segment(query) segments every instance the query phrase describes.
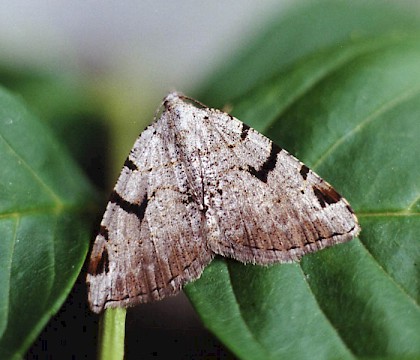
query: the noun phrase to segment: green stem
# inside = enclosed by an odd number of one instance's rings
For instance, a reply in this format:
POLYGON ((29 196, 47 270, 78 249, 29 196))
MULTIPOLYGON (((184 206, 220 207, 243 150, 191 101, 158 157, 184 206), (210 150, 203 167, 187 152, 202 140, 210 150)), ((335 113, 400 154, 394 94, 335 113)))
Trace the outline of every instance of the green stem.
POLYGON ((101 315, 99 326, 98 343, 98 360, 119 360, 124 358, 124 348, 125 328, 126 308, 120 308, 110 309, 112 308, 104 310, 106 311, 101 315))

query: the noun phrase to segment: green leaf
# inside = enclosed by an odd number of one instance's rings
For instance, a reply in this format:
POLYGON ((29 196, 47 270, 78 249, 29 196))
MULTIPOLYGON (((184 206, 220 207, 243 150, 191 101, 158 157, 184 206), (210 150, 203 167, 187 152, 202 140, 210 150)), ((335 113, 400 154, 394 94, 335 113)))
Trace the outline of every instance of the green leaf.
POLYGON ((419 289, 420 239, 417 234, 420 229, 420 167, 418 161, 420 144, 420 35, 411 36, 398 35, 362 38, 315 51, 289 69, 276 75, 231 103, 233 115, 266 134, 277 143, 298 157, 330 183, 350 201, 361 223, 362 229, 360 238, 304 257, 300 264, 281 264, 268 267, 246 266, 233 261, 218 259, 209 266, 199 280, 187 286, 186 291, 205 325, 212 331, 241 359, 291 359, 420 358, 420 294, 419 289))
POLYGON ((281 72, 290 70, 296 63, 321 50, 339 46, 353 40, 368 38, 374 38, 388 34, 395 35, 420 30, 420 13, 417 3, 413 2, 412 6, 407 2, 385 2, 381 0, 373 0, 369 1, 361 0, 342 1, 332 0, 312 0, 306 1, 292 2, 293 6, 287 11, 282 10, 280 14, 273 14, 272 22, 266 24, 253 36, 246 38, 243 48, 230 58, 223 58, 219 69, 215 72, 210 74, 209 79, 196 95, 196 98, 217 108, 223 107, 227 101, 235 102, 248 92, 259 85, 269 82, 271 78, 281 72))
POLYGON ((70 290, 81 268, 88 250, 90 231, 88 209, 93 206, 94 191, 74 162, 55 140, 52 132, 28 111, 23 103, 4 89, 0 89, 0 192, 0 231, 1 235, 0 248, 0 312, 0 359, 21 358, 48 320, 60 307, 70 290))
POLYGON ((107 160, 105 156, 109 145, 109 134, 103 124, 104 111, 103 97, 88 84, 86 78, 73 73, 37 71, 26 69, 10 64, 0 64, 0 83, 12 91, 20 94, 33 112, 41 121, 49 126, 62 145, 66 147, 74 158, 93 182, 100 188, 106 188, 106 178, 103 171, 106 167, 107 160))

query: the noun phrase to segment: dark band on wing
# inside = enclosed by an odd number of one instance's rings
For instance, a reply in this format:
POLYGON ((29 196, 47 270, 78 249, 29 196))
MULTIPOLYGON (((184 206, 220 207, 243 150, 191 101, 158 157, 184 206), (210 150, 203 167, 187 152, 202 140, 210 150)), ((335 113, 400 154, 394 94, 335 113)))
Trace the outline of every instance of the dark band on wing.
POLYGON ((249 129, 250 129, 250 127, 244 123, 242 123, 242 127, 241 134, 240 136, 241 140, 245 140, 246 136, 247 137, 249 129))
POLYGON ((267 182, 268 174, 274 169, 275 169, 277 161, 277 156, 282 150, 280 147, 273 143, 271 143, 271 149, 270 154, 266 160, 262 165, 258 171, 254 167, 250 166, 248 170, 253 176, 257 177, 257 178, 265 183, 267 182))
POLYGON ((342 198, 341 195, 336 192, 332 187, 323 188, 315 187, 314 185, 313 190, 315 195, 318 199, 319 203, 323 209, 324 208, 325 208, 327 204, 330 205, 338 202, 342 198))
POLYGON ((101 225, 99 230, 99 234, 103 236, 105 240, 109 241, 109 234, 108 230, 105 226, 101 225))
POLYGON ((124 199, 114 190, 111 194, 109 201, 119 206, 120 208, 128 213, 136 215, 140 222, 142 222, 148 202, 147 195, 145 194, 143 199, 141 203, 139 204, 129 202, 124 199))
POLYGON ((104 247, 100 257, 91 258, 91 260, 89 264, 88 273, 94 276, 99 275, 97 274, 108 273, 109 271, 109 259, 107 249, 104 247))
POLYGON ((300 171, 300 174, 305 181, 307 178, 307 174, 309 173, 309 169, 306 165, 302 164, 300 171))
POLYGON ((132 161, 127 157, 124 163, 124 167, 125 167, 133 171, 138 170, 138 168, 134 162, 132 161))

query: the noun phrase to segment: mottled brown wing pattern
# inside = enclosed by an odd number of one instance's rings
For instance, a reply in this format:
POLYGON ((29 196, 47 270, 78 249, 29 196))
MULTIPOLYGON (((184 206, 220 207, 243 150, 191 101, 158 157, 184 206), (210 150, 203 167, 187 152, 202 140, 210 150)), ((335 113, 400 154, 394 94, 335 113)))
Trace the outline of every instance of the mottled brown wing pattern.
POLYGON ((95 313, 112 306, 126 306, 157 300, 177 293, 184 284, 198 278, 215 254, 231 257, 245 263, 267 264, 299 260, 306 253, 349 240, 360 232, 356 217, 348 203, 328 184, 294 157, 274 144, 266 137, 229 115, 218 110, 193 106, 181 95, 173 93, 165 98, 162 116, 141 134, 130 153, 111 196, 92 250, 88 276, 90 306, 95 313))
POLYGON ((168 131, 167 120, 163 114, 161 119, 145 130, 137 141, 125 163, 122 172, 111 196, 93 247, 87 280, 89 287, 89 302, 93 311, 98 312, 107 307, 128 306, 160 299, 178 292, 183 284, 200 276, 203 269, 213 258, 213 253, 207 248, 204 230, 204 216, 197 201, 191 201, 195 191, 191 188, 186 164, 179 159, 179 152, 175 143, 168 135, 161 136, 168 131))
POLYGON ((209 128, 214 127, 213 132, 219 134, 219 141, 206 151, 212 164, 218 163, 217 172, 212 174, 204 181, 209 183, 206 200, 208 208, 207 221, 211 230, 208 235, 209 246, 215 253, 233 258, 246 263, 268 264, 276 262, 289 262, 298 260, 306 253, 316 251, 332 245, 350 240, 359 233, 360 229, 353 211, 347 201, 328 184, 305 165, 261 134, 231 116, 216 111, 214 116, 202 115, 210 118, 204 121, 209 128))

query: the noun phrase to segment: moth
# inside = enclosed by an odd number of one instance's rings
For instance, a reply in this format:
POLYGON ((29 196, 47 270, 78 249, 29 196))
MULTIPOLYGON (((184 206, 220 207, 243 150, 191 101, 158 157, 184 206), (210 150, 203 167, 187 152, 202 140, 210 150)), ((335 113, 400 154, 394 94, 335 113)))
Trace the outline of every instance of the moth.
POLYGON ((178 293, 184 284, 198 278, 216 254, 247 263, 264 265, 297 261, 305 254, 348 241, 359 234, 360 228, 356 217, 348 202, 330 185, 289 153, 258 132, 232 116, 219 110, 208 108, 196 101, 178 93, 170 93, 163 101, 161 116, 138 137, 125 162, 117 183, 109 199, 91 254, 87 277, 89 305, 96 314, 108 307, 123 307, 154 301, 178 293))

